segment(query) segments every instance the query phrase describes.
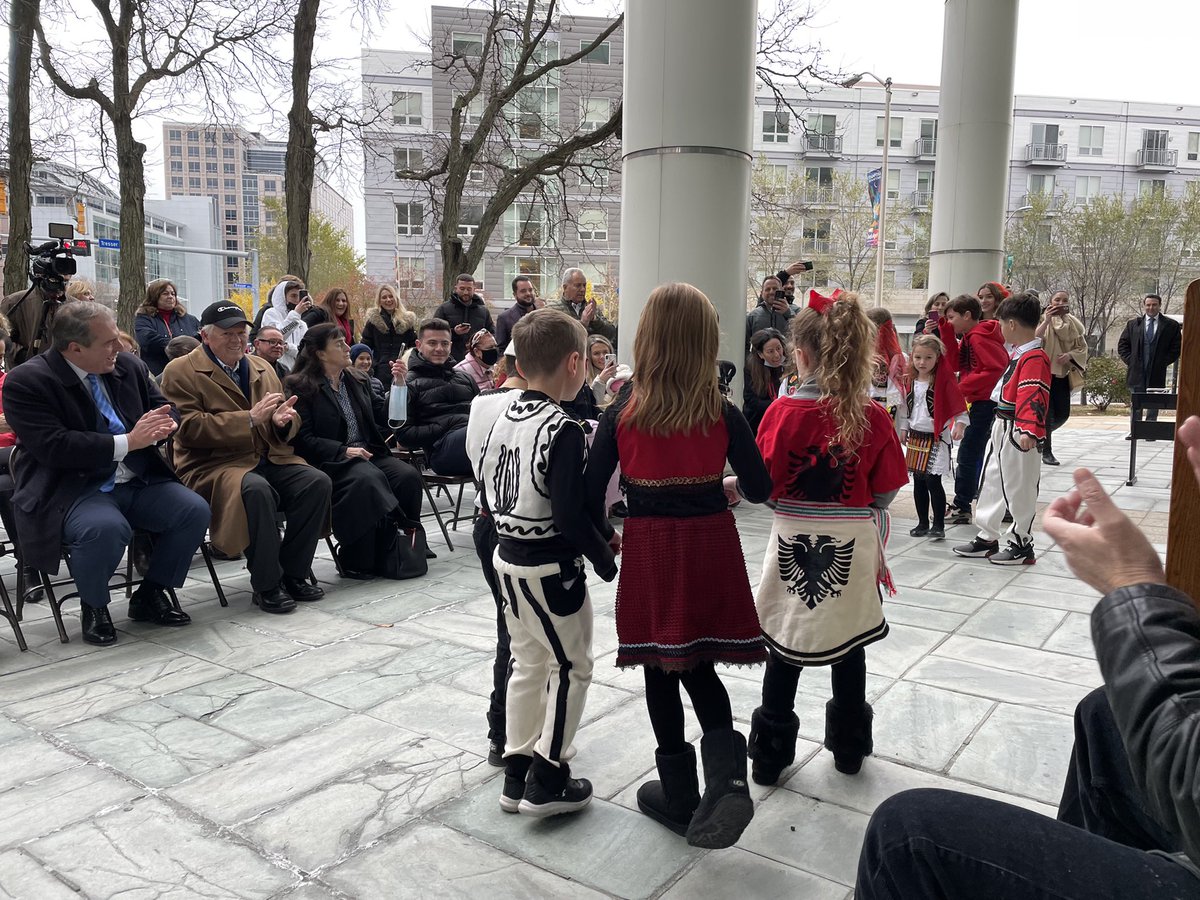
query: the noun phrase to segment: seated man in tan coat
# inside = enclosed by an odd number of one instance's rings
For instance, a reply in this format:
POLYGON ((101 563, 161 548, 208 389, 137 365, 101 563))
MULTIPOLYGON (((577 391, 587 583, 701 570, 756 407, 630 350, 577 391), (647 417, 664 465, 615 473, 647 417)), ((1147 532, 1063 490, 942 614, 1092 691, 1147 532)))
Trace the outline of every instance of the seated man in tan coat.
POLYGON ((212 508, 211 540, 218 550, 228 555, 246 554, 255 604, 265 612, 284 613, 295 610, 295 601, 319 600, 325 592, 306 581, 318 541, 329 525, 331 494, 331 479, 296 456, 288 442, 298 431, 299 419, 293 408, 295 398, 285 401, 281 385, 270 363, 245 353, 248 322, 238 305, 221 300, 206 308, 201 318, 202 346, 168 364, 163 373, 161 391, 177 408, 181 422, 174 438, 174 462, 179 478, 208 501, 212 508), (276 516, 286 514, 286 529, 281 538, 276 516))

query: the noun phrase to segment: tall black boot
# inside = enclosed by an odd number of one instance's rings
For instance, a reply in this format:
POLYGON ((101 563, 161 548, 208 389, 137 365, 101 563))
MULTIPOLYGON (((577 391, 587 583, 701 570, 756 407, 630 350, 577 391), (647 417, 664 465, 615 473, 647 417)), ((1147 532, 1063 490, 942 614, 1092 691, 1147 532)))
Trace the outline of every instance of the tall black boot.
POLYGON ((706 732, 702 738, 701 747, 705 778, 705 791, 687 829, 687 840, 690 845, 710 849, 725 848, 734 845, 753 817, 753 804, 746 779, 747 770, 746 743, 744 736, 730 727, 706 732))
POLYGON ((753 760, 752 777, 756 784, 775 785, 782 771, 794 761, 799 722, 795 713, 789 713, 787 718, 781 720, 770 716, 760 707, 753 712, 748 747, 749 758, 753 760))
POLYGON ((673 754, 665 754, 656 751, 655 757, 659 780, 649 781, 639 787, 637 794, 638 807, 642 812, 679 835, 684 835, 700 802, 698 783, 696 752, 693 745, 687 743, 684 752, 673 754))
POLYGON ((860 771, 863 759, 873 752, 872 726, 873 710, 869 703, 864 702, 859 706, 842 707, 831 699, 826 706, 826 728, 824 745, 834 756, 835 769, 844 774, 856 774, 860 771))

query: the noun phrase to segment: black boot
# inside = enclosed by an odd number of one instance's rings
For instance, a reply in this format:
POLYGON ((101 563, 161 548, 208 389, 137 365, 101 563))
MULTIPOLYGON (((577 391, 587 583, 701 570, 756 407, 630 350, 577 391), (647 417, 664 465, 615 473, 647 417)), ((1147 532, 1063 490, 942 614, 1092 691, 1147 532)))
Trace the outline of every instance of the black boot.
POLYGON ((687 744, 684 752, 673 754, 655 753, 656 763, 659 779, 647 782, 639 787, 637 794, 637 803, 642 812, 679 835, 684 835, 700 802, 698 783, 696 754, 693 745, 687 744))
POLYGON ((872 726, 873 710, 869 703, 864 702, 859 706, 844 707, 831 700, 826 704, 826 727, 824 747, 834 754, 835 769, 844 774, 856 774, 860 771, 863 759, 873 752, 872 726))
POLYGON ((746 779, 746 742, 744 736, 730 727, 706 732, 702 738, 701 747, 705 777, 705 791, 687 829, 687 840, 690 845, 710 849, 725 848, 734 845, 753 817, 753 804, 746 779))
POLYGON ((794 761, 799 722, 798 717, 792 712, 785 721, 768 716, 761 707, 752 714, 751 729, 748 745, 748 756, 753 761, 752 778, 757 785, 775 785, 782 771, 794 761))

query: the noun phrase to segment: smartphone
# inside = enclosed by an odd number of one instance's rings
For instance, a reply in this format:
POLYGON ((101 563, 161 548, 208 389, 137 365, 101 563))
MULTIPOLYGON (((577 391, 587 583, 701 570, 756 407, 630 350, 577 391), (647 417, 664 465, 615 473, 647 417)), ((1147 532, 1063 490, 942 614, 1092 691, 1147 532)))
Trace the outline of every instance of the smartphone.
POLYGON ((299 293, 299 297, 301 301, 306 300, 310 298, 310 293, 305 289, 301 289, 299 293))
POLYGON ((616 363, 616 354, 604 354, 604 360, 605 368, 612 366, 616 363))
POLYGON ((814 267, 814 263, 811 261, 805 261, 801 264, 804 271, 811 271, 814 267))

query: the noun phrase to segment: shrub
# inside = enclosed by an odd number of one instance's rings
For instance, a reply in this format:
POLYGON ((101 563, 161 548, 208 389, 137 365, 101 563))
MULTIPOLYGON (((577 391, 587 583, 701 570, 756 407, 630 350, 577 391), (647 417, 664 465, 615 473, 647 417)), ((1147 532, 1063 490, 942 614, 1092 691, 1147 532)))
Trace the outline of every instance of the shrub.
POLYGON ((1130 393, 1126 383, 1126 367, 1120 360, 1105 356, 1098 356, 1089 359, 1083 387, 1089 402, 1099 411, 1104 412, 1112 402, 1129 403, 1130 393))

